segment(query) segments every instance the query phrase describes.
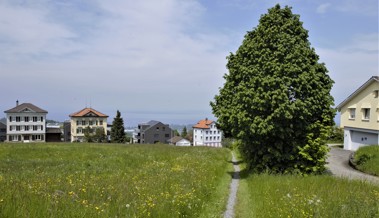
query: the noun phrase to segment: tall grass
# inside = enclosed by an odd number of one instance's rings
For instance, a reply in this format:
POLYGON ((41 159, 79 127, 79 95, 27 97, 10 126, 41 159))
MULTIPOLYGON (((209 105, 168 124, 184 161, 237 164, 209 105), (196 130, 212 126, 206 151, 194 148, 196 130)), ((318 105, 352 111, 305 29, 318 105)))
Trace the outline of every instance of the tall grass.
POLYGON ((374 175, 379 176, 379 146, 377 145, 370 145, 372 146, 367 146, 361 147, 357 150, 354 156, 354 162, 356 163, 356 167, 360 170, 368 173, 374 175))
POLYGON ((136 145, 126 146, 122 145, 74 144, 1 144, 0 149, 0 217, 219 217, 224 210, 230 178, 227 172, 230 168, 230 152, 226 149, 172 147, 164 145, 136 145))
POLYGON ((239 202, 237 208, 237 217, 323 217, 345 217, 350 217, 354 218, 359 217, 379 217, 379 187, 374 185, 359 181, 352 181, 336 178, 329 176, 310 176, 306 177, 296 176, 276 176, 275 175, 252 175, 242 182, 239 194, 239 202))

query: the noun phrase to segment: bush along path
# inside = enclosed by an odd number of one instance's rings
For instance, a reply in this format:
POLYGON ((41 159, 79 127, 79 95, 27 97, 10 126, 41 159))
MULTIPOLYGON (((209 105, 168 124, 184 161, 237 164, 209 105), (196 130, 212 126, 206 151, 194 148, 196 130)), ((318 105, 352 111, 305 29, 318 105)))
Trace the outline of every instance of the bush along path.
POLYGON ((240 173, 240 168, 238 164, 238 162, 235 156, 234 152, 232 152, 232 161, 234 168, 234 170, 231 183, 230 186, 230 191, 228 200, 226 210, 224 214, 224 218, 233 218, 234 216, 234 207, 236 203, 237 193, 240 178, 239 171, 240 173))

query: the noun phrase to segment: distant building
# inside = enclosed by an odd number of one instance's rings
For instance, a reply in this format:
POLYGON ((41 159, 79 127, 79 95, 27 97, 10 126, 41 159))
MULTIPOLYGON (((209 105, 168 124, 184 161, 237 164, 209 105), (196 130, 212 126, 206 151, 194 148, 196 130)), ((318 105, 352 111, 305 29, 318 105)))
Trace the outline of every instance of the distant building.
POLYGON ((373 76, 365 83, 354 92, 350 96, 337 106, 337 108, 341 113, 341 120, 340 125, 344 130, 344 149, 349 150, 356 150, 360 147, 366 145, 375 145, 379 144, 379 76, 373 76))
POLYGON ((223 145, 221 144, 222 138, 222 133, 221 131, 217 129, 216 124, 215 122, 206 118, 207 119, 201 120, 197 123, 197 124, 193 126, 193 145, 196 146, 205 146, 220 147, 223 145))
POLYGON ((62 130, 58 127, 47 127, 46 130, 46 142, 61 142, 62 130))
POLYGON ((15 107, 5 111, 6 115, 7 123, 7 128, 6 141, 11 142, 45 142, 46 138, 46 115, 48 112, 30 103, 24 103, 19 105, 18 100, 15 107))
POLYGON ((71 142, 71 122, 70 120, 66 120, 65 122, 64 120, 63 127, 63 141, 66 142, 71 142))
POLYGON ((191 145, 190 141, 186 139, 179 136, 174 136, 173 138, 169 139, 169 144, 179 146, 191 146, 191 145))
POLYGON ((83 142, 84 138, 84 132, 85 128, 89 127, 91 132, 94 133, 96 128, 103 128, 104 132, 104 134, 107 134, 107 121, 108 115, 106 115, 92 108, 85 108, 75 113, 70 114, 71 138, 71 142, 83 142))
POLYGON ((5 124, 1 122, 0 123, 0 142, 4 142, 6 139, 6 131, 7 127, 6 124, 5 124))
POLYGON ((162 122, 152 120, 147 123, 143 123, 138 125, 137 136, 137 143, 144 144, 165 143, 173 136, 173 133, 169 125, 161 123, 162 122))

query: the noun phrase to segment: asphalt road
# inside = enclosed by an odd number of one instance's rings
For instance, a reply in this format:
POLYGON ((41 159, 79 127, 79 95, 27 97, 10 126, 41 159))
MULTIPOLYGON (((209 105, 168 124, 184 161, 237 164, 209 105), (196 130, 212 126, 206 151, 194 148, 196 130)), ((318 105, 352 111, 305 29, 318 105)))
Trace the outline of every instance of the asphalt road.
POLYGON ((337 147, 331 147, 331 149, 329 153, 329 156, 327 160, 328 162, 327 166, 333 175, 350 179, 356 179, 363 180, 374 183, 379 184, 379 177, 374 176, 363 173, 357 170, 356 170, 349 165, 349 155, 354 152, 337 147))

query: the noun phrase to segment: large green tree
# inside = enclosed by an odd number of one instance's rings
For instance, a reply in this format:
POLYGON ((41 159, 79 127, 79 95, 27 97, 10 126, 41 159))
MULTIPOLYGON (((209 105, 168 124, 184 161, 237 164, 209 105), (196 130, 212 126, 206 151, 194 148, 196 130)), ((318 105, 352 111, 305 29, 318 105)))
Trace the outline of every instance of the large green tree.
POLYGON ((260 18, 258 26, 246 34, 241 45, 235 54, 231 53, 228 57, 227 67, 230 72, 223 77, 227 80, 211 104, 214 114, 218 119, 219 127, 223 130, 226 136, 231 136, 239 140, 242 153, 251 171, 260 172, 267 171, 281 173, 297 172, 302 174, 315 173, 322 173, 325 169, 327 149, 326 140, 331 128, 335 111, 332 107, 334 101, 330 93, 333 83, 324 64, 319 62, 319 58, 308 40, 308 31, 303 28, 299 15, 294 15, 288 6, 281 9, 280 5, 276 5, 260 18))
POLYGON ((124 143, 126 138, 125 139, 124 122, 121 116, 121 113, 117 110, 116 116, 113 121, 112 123, 111 134, 111 141, 114 143, 124 143))

